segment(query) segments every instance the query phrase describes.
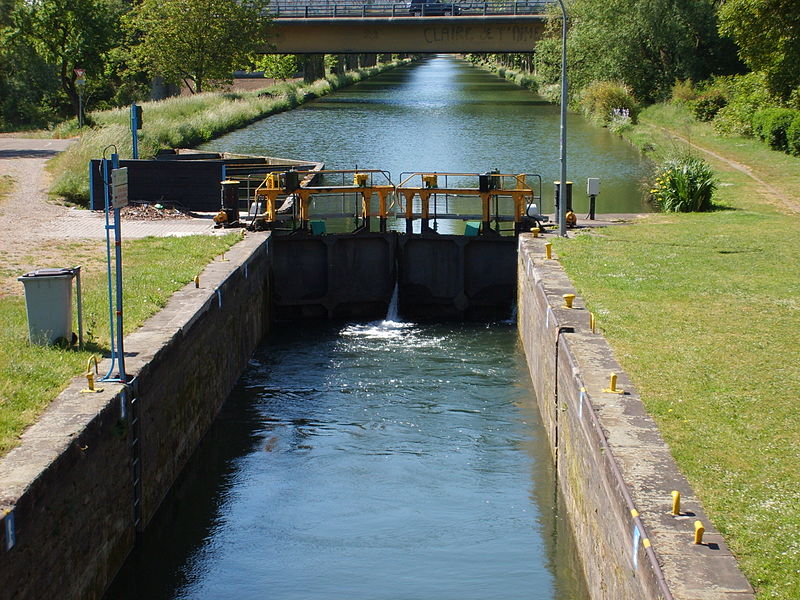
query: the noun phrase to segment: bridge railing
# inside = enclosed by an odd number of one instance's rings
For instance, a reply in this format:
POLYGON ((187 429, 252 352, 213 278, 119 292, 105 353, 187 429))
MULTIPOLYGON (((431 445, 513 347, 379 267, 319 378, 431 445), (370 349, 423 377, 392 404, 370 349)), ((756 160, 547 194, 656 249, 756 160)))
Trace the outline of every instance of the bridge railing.
POLYGON ((521 0, 509 2, 483 2, 464 0, 416 4, 412 7, 411 2, 373 3, 368 0, 360 2, 338 2, 323 0, 309 0, 301 2, 274 2, 270 4, 270 12, 274 18, 316 18, 377 17, 405 17, 414 15, 427 16, 502 16, 525 15, 544 15, 553 0, 521 0))

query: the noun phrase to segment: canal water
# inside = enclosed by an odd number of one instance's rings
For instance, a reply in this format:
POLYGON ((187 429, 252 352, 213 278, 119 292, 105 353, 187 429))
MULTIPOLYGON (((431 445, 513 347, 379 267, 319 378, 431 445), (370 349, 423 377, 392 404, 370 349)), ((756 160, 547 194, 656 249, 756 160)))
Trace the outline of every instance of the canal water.
MULTIPOLYGON (((452 56, 442 55, 398 68, 306 104, 294 110, 272 116, 203 145, 202 149, 321 161, 330 169, 373 168, 389 171, 397 184, 402 172, 424 171, 481 173, 496 168, 505 173, 539 173, 544 180, 542 212, 553 211, 553 182, 560 177, 559 148, 559 107, 499 77, 452 56)), ((638 150, 606 130, 589 124, 578 115, 568 114, 568 180, 574 182, 574 209, 580 215, 587 214, 586 177, 599 177, 602 191, 597 199, 597 213, 629 213, 645 211, 640 183, 647 167, 638 150)))
MULTIPOLYGON (((399 322, 396 318, 385 322, 289 328, 273 333, 258 350, 209 433, 106 595, 107 599, 277 599, 464 600, 477 599, 583 600, 587 597, 554 480, 547 443, 540 423, 513 323, 425 325, 399 322)), ((208 143, 206 149, 324 161, 329 168, 382 168, 398 180, 401 171, 540 172, 545 182, 545 210, 552 210, 552 181, 558 177, 558 108, 506 81, 452 57, 439 56, 400 68, 208 143)), ((575 208, 586 210, 585 177, 602 178, 598 212, 641 212, 638 180, 645 168, 637 152, 616 137, 571 115, 569 125, 570 179, 575 181, 575 208)))
POLYGON ((517 345, 516 327, 510 323, 427 325, 386 321, 310 328, 293 327, 274 333, 255 355, 211 431, 107 594, 107 599, 291 599, 584 600, 586 596, 568 527, 558 503, 545 435, 540 424, 527 372, 517 345))

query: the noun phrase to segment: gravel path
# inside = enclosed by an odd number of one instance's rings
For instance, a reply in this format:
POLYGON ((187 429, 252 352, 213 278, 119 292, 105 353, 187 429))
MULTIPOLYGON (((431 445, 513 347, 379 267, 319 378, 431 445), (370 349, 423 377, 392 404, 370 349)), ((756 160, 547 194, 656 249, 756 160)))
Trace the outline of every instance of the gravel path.
MULTIPOLYGON (((16 276, 41 267, 62 267, 100 260, 103 256, 105 234, 104 217, 101 213, 61 205, 50 200, 47 193, 52 178, 45 169, 46 161, 67 148, 73 140, 31 139, 3 136, 0 139, 0 176, 10 176, 14 182, 13 190, 0 203, 0 295, 22 295, 22 285, 16 281, 16 276)), ((214 233, 211 219, 167 219, 155 221, 126 221, 122 228, 123 239, 151 236, 176 236, 214 233)))

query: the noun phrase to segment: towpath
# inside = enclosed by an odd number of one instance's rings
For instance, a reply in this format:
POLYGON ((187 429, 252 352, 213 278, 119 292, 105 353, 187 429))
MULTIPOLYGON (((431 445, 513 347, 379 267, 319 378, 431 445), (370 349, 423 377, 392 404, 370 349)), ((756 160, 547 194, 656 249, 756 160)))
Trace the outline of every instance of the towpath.
MULTIPOLYGON (((44 267, 64 267, 97 260, 105 239, 104 216, 100 213, 68 206, 52 200, 48 195, 51 178, 45 167, 48 160, 69 147, 74 140, 32 139, 2 135, 0 139, 0 178, 7 177, 12 179, 12 189, 0 203, 0 296, 22 294, 22 287, 15 278, 25 272, 44 267)), ((126 221, 123 230, 124 238, 179 236, 197 234, 209 234, 214 232, 212 220, 200 219, 166 219, 151 221, 126 221)))

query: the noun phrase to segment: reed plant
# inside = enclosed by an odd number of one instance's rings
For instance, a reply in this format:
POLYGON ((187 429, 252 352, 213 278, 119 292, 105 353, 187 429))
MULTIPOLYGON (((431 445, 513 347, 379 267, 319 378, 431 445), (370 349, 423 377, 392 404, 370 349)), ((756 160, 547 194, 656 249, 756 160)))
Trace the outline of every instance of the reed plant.
POLYGON ((656 168, 655 178, 650 191, 651 198, 657 208, 663 212, 701 212, 710 210, 712 206, 712 199, 717 186, 715 175, 709 165, 701 159, 695 156, 684 154, 668 159, 656 168))

